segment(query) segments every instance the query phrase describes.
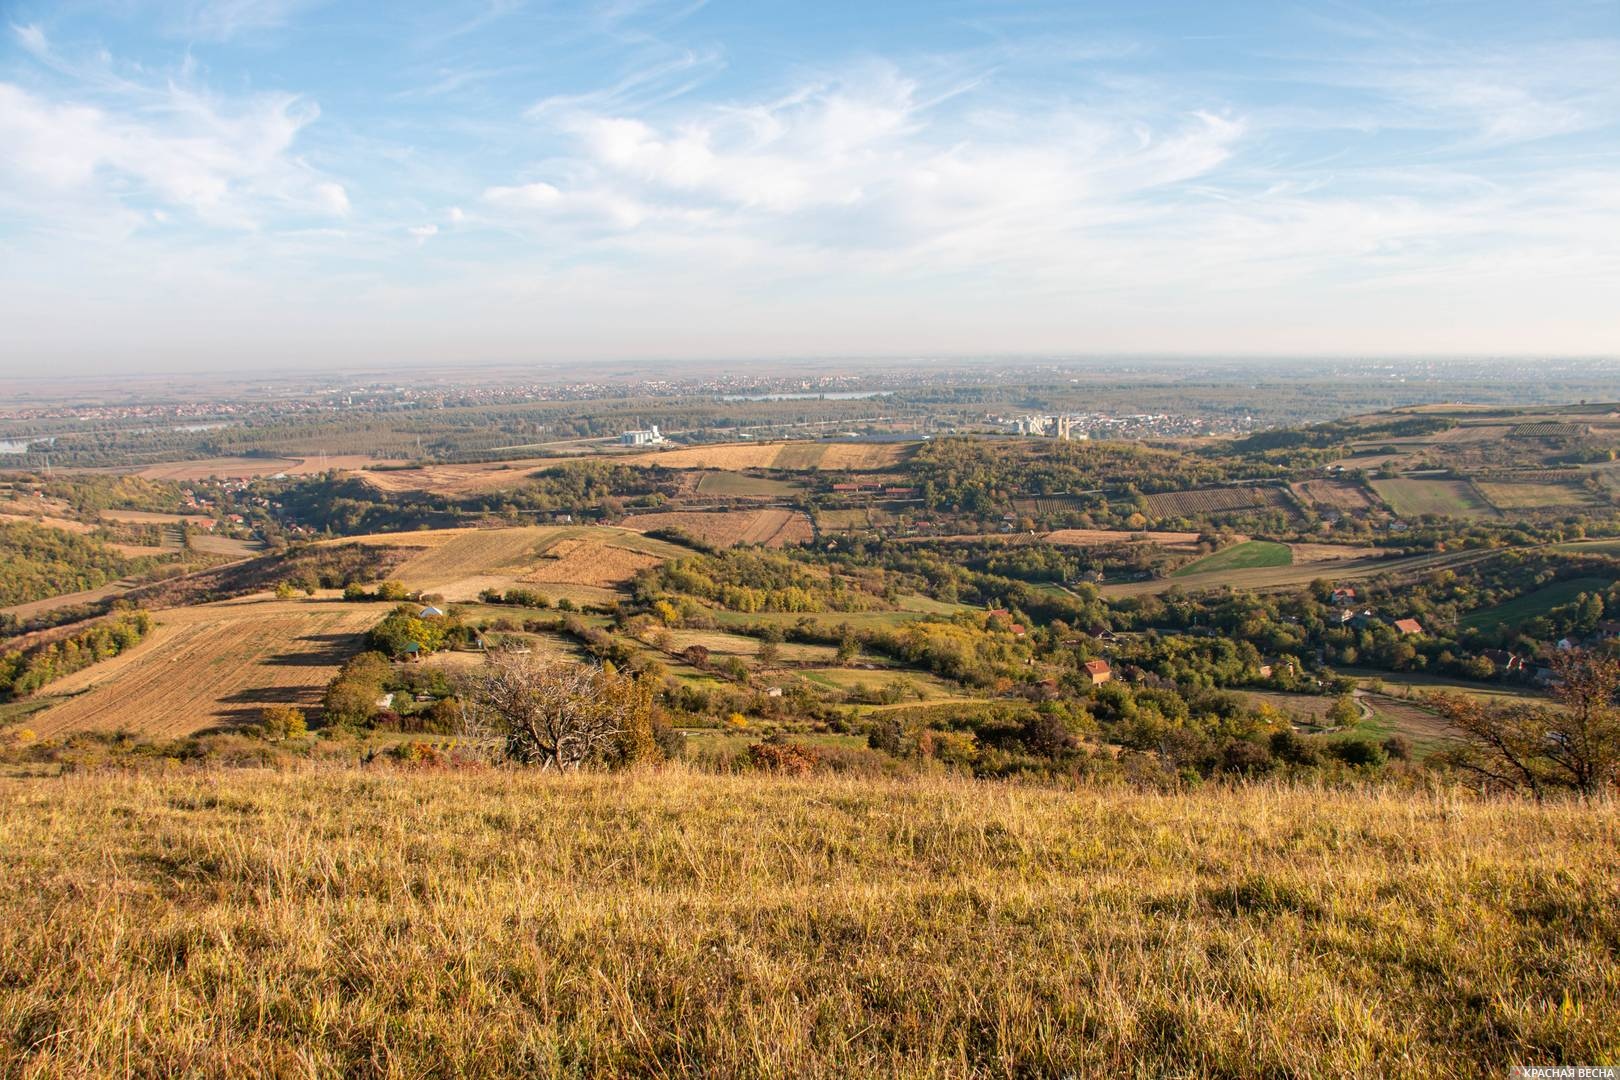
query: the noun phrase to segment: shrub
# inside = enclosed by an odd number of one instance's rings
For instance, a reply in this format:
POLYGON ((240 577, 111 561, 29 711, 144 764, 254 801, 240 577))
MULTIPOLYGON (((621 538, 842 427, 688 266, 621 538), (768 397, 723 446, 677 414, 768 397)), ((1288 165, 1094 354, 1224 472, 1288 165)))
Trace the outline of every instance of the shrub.
POLYGON ((272 741, 282 741, 304 737, 308 731, 306 717, 301 709, 287 705, 271 705, 262 710, 260 727, 264 737, 272 741))

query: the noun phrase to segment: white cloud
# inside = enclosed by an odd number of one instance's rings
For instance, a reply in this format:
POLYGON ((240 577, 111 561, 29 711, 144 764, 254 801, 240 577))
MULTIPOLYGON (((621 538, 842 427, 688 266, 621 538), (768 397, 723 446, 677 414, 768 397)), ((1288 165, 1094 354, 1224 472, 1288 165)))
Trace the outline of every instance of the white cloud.
POLYGON ((195 0, 185 6, 172 28, 174 32, 183 36, 214 41, 228 41, 244 34, 278 29, 287 25, 296 14, 315 5, 321 0, 195 0))
POLYGON ((406 230, 412 237, 416 238, 419 242, 424 241, 436 235, 439 231, 439 227, 435 224, 430 223, 422 225, 410 227, 406 230))
POLYGON ((47 55, 49 51, 48 41, 44 32, 36 23, 26 25, 14 25, 13 30, 23 47, 29 52, 37 56, 47 55))
POLYGON ((259 228, 274 214, 348 215, 350 202, 343 186, 322 176, 292 152, 297 136, 320 115, 315 103, 291 94, 267 93, 223 102, 174 82, 96 104, 45 97, 12 84, 0 83, 0 140, 8 149, 0 164, 0 187, 16 205, 32 208, 34 218, 49 218, 48 207, 66 202, 104 208, 152 202, 188 213, 205 224, 235 228, 259 228))

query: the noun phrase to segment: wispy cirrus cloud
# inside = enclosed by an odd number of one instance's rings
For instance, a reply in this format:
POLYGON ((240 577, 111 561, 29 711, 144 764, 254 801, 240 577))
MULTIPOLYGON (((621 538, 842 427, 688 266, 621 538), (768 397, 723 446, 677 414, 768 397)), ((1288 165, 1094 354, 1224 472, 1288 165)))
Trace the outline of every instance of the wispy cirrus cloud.
POLYGON ((34 27, 16 29, 17 38, 55 68, 79 75, 78 93, 51 93, 0 81, 0 140, 8 149, 0 164, 0 189, 15 208, 26 207, 38 218, 54 205, 66 219, 134 224, 171 221, 176 213, 208 227, 251 230, 288 215, 343 217, 351 211, 345 186, 310 166, 293 149, 301 133, 320 116, 318 105, 299 94, 261 92, 223 98, 195 84, 184 71, 143 79, 140 72, 117 73, 106 58, 84 65, 58 56, 34 27))

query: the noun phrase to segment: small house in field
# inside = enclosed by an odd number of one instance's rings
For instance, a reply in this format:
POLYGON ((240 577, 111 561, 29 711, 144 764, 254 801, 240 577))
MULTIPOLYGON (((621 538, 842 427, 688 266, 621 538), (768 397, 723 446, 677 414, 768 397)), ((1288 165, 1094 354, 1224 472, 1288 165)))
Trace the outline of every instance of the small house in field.
POLYGON ((445 613, 443 610, 433 605, 427 605, 419 613, 419 618, 423 618, 444 617, 445 613))
POLYGON ((1420 622, 1416 619, 1409 618, 1395 620, 1393 624, 1394 628, 1403 635, 1420 635, 1424 632, 1420 622))
POLYGON ((1098 659, 1085 662, 1084 669, 1094 687, 1112 680, 1112 671, 1107 660, 1098 659))

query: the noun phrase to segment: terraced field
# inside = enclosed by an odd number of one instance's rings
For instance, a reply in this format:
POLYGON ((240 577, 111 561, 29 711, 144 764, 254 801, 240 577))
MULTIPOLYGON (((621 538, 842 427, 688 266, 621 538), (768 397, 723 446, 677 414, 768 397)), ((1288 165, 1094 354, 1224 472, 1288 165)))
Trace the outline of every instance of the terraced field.
POLYGON ((126 653, 50 684, 50 693, 66 700, 30 717, 29 726, 43 737, 75 730, 131 730, 152 736, 177 737, 201 730, 256 722, 264 706, 284 703, 312 709, 339 665, 360 648, 363 635, 384 613, 380 606, 327 600, 273 601, 261 597, 157 612, 157 627, 148 639, 126 653))

